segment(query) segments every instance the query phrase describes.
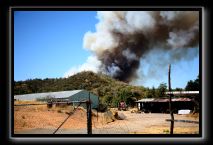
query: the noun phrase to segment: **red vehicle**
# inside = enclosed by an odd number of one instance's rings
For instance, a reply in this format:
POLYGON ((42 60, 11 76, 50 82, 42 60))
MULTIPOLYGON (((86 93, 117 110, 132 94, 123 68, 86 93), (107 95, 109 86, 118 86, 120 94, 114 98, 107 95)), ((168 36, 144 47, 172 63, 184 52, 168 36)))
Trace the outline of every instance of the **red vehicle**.
POLYGON ((120 101, 118 105, 118 110, 120 111, 121 110, 126 111, 127 110, 127 106, 125 102, 124 101, 120 101))

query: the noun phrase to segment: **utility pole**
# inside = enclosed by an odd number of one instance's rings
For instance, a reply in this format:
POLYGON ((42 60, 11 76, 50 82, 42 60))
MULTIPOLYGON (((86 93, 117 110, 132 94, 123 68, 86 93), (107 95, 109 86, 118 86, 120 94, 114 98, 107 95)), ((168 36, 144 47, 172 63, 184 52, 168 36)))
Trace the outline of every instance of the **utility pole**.
POLYGON ((174 122, 174 117, 172 109, 172 96, 173 96, 171 92, 171 80, 170 76, 171 70, 171 64, 169 64, 168 77, 168 85, 170 94, 169 95, 169 107, 171 119, 170 132, 170 134, 173 134, 174 122))
POLYGON ((92 116, 91 109, 91 104, 90 95, 90 91, 89 93, 89 98, 86 104, 87 106, 87 128, 88 134, 92 134, 92 117, 91 114, 92 116))

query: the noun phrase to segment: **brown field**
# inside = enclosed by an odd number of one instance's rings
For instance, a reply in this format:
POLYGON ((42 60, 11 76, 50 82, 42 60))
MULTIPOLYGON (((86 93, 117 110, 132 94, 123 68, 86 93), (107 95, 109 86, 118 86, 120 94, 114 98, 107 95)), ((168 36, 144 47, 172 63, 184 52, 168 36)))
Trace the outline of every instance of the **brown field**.
MULTIPOLYGON (((169 114, 155 113, 145 113, 147 114, 139 113, 132 113, 129 111, 118 111, 118 113, 123 113, 127 118, 123 120, 116 120, 107 124, 104 120, 103 113, 98 113, 98 117, 94 113, 92 118, 93 118, 92 122, 93 128, 93 133, 100 134, 98 133, 109 134, 114 134, 118 133, 119 134, 124 133, 124 134, 128 133, 133 134, 169 134, 170 122, 164 121, 171 118, 169 114)), ((14 132, 17 133, 28 131, 35 129, 39 130, 46 129, 50 129, 55 130, 67 117, 69 113, 73 111, 74 108, 72 106, 47 108, 47 105, 37 105, 33 106, 14 106, 14 132)), ((87 123, 86 110, 82 108, 78 108, 70 117, 64 124, 60 129, 66 130, 68 134, 70 130, 76 129, 85 130, 81 133, 86 133, 85 131, 87 127, 87 123)), ((174 131, 175 134, 199 134, 199 124, 191 123, 175 122, 175 126, 174 131)), ((174 117, 179 120, 188 120, 199 121, 199 114, 191 115, 179 115, 175 114, 174 117)), ((15 102, 15 104, 38 103, 41 102, 32 102, 26 101, 28 102, 15 102)), ((33 134, 33 131, 29 132, 33 134)))

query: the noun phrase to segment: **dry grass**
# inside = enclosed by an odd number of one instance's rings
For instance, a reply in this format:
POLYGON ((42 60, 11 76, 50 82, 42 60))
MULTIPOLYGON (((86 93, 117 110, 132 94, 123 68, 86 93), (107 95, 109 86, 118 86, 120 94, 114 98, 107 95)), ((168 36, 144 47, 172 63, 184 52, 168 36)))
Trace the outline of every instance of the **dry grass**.
POLYGON ((14 103, 15 105, 22 104, 41 104, 45 102, 35 101, 15 101, 14 103))
POLYGON ((28 109, 30 110, 28 111, 50 111, 62 113, 62 112, 65 113, 71 112, 75 109, 74 108, 73 106, 56 106, 58 107, 53 106, 52 108, 47 108, 47 105, 43 103, 45 103, 46 102, 32 101, 15 101, 14 105, 15 103, 15 105, 28 104, 43 104, 45 105, 40 105, 24 106, 15 106, 15 111, 17 111, 21 109, 22 109, 22 110, 27 108, 28 109))
POLYGON ((194 113, 190 114, 185 115, 188 117, 192 117, 196 119, 199 119, 199 113, 194 113))
MULTIPOLYGON (((170 127, 166 126, 151 126, 153 127, 145 128, 143 131, 131 132, 131 134, 169 134, 170 132, 170 127)), ((176 134, 198 134, 199 132, 199 128, 191 127, 174 127, 174 129, 173 133, 176 134)))
MULTIPOLYGON (((57 128, 64 120, 68 115, 69 113, 73 111, 74 108, 71 106, 61 107, 57 107, 47 108, 47 105, 35 105, 31 106, 15 106, 14 109, 14 132, 27 129, 42 128, 57 128)), ((85 115, 85 111, 81 109, 78 109, 76 113, 74 113, 72 117, 61 127, 64 128, 72 126, 75 128, 82 126, 81 124, 79 125, 79 120, 83 120, 83 118, 86 122, 85 115), (73 120, 72 118, 77 118, 73 120)), ((16 101, 16 104, 38 104, 42 102, 30 101, 16 101)), ((86 125, 86 123, 83 124, 86 125)))

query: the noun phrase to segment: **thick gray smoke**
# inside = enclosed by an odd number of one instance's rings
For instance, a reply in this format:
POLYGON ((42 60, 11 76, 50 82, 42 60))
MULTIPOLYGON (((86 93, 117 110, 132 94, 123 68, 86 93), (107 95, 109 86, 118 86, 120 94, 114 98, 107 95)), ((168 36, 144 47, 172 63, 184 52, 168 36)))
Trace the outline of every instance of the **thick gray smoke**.
MULTIPOLYGON (((87 32, 84 37, 84 47, 88 49, 94 53, 97 58, 101 63, 100 70, 113 77, 122 81, 129 82, 136 78, 137 78, 137 71, 140 65, 141 59, 145 57, 146 54, 152 50, 156 49, 160 49, 163 51, 169 51, 173 52, 171 59, 178 60, 185 56, 184 50, 198 46, 199 40, 199 12, 195 11, 105 11, 96 13, 99 20, 99 22, 96 26, 96 32, 87 32)), ((191 55, 195 55, 194 53, 191 55)))

